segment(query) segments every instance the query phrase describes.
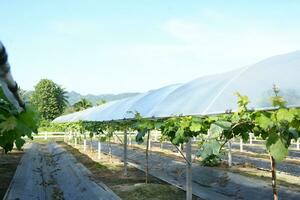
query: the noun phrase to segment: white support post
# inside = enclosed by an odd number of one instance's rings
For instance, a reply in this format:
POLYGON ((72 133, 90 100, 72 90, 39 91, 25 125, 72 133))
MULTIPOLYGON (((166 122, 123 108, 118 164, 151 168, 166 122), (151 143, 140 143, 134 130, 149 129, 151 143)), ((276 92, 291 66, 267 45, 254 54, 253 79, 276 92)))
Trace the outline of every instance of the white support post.
POLYGON ((240 139, 240 152, 243 152, 243 141, 244 140, 240 139))
POLYGON ((250 145, 254 144, 253 143, 253 136, 251 132, 249 135, 250 141, 250 145))
POLYGON ((193 137, 193 141, 196 142, 197 140, 197 138, 195 137, 193 137))
POLYGON ((161 151, 163 148, 163 142, 162 140, 160 145, 161 151))
POLYGON ((132 135, 133 134, 129 133, 129 145, 132 146, 132 135))
POLYGON ((70 144, 70 134, 72 133, 69 133, 67 139, 67 144, 70 144))
POLYGON ((156 129, 155 132, 154 136, 155 138, 154 139, 156 143, 158 140, 158 131, 156 129))
MULTIPOLYGON (((149 144, 148 149, 151 150, 151 137, 149 137, 149 141, 148 141, 149 143, 148 146, 149 144)), ((149 133, 150 135, 150 132, 149 133)))
POLYGON ((86 143, 87 145, 86 141, 86 137, 84 140, 84 149, 83 149, 85 153, 86 149, 86 143))
POLYGON ((93 138, 94 137, 90 138, 90 146, 89 144, 90 148, 90 151, 93 152, 93 138))
POLYGON ((187 144, 186 142, 186 158, 187 162, 186 167, 186 200, 192 200, 192 169, 192 162, 191 149, 192 151, 191 144, 191 140, 190 138, 187 144))
POLYGON ((297 145, 297 150, 299 150, 300 148, 300 139, 298 139, 297 142, 296 147, 297 145))
POLYGON ((232 143, 230 139, 228 142, 228 166, 231 167, 232 165, 232 153, 231 155, 232 143))
POLYGON ((127 176, 127 131, 124 131, 124 143, 123 141, 124 145, 124 176, 127 176))
POLYGON ((49 139, 48 138, 48 132, 43 133, 45 134, 44 137, 45 140, 49 139))
POLYGON ((98 160, 102 159, 101 158, 101 143, 102 142, 98 141, 98 160))
POLYGON ((75 134, 75 138, 74 141, 75 139, 74 146, 76 149, 77 147, 77 142, 78 144, 77 137, 75 134))

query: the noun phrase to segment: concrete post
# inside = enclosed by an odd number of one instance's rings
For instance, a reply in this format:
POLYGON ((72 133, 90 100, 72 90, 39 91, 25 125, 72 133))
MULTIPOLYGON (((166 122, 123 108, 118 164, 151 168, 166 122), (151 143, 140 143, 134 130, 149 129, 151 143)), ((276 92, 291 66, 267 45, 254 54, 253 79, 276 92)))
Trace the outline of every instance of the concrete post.
POLYGON ((128 172, 127 174, 127 131, 125 131, 124 134, 124 143, 123 141, 124 145, 124 176, 127 176, 128 172))
POLYGON ((84 149, 83 149, 85 153, 86 149, 86 143, 87 145, 86 141, 86 137, 84 140, 84 149))
POLYGON ((192 151, 191 144, 191 139, 189 139, 188 143, 186 145, 186 157, 187 161, 186 168, 186 200, 192 200, 192 169, 192 164, 191 149, 192 151))
POLYGON ((150 151, 151 149, 151 137, 149 137, 149 142, 148 140, 149 144, 148 145, 150 146, 148 147, 150 151))
POLYGON ((76 149, 77 147, 77 142, 78 144, 77 139, 76 135, 75 134, 75 140, 74 145, 76 149))
POLYGON ((228 142, 228 166, 231 167, 232 165, 232 153, 231 155, 232 143, 230 139, 228 142))
POLYGON ((240 152, 243 152, 243 141, 244 140, 240 139, 240 152))
POLYGON ((101 143, 102 142, 98 141, 98 160, 102 159, 101 158, 101 143))

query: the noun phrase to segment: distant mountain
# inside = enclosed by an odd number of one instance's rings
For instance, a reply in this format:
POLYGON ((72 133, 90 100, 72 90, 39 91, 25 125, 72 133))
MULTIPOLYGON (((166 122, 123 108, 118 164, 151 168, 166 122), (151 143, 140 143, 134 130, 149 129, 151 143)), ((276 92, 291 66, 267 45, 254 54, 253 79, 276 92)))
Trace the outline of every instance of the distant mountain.
POLYGON ((86 95, 82 95, 79 93, 72 91, 67 93, 69 104, 72 105, 79 101, 81 98, 85 98, 91 102, 94 104, 92 105, 96 105, 97 102, 101 100, 110 101, 112 101, 126 98, 138 95, 140 93, 130 93, 112 94, 104 94, 96 95, 90 94, 86 95))
MULTIPOLYGON (((112 94, 104 94, 96 95, 90 94, 86 95, 82 95, 79 93, 72 91, 71 92, 67 92, 68 100, 69 104, 72 105, 79 101, 81 98, 85 98, 89 101, 94 105, 96 105, 100 100, 111 101, 122 99, 129 97, 130 97, 140 94, 138 93, 130 93, 112 94)), ((25 101, 29 101, 29 98, 33 91, 24 91, 22 96, 24 97, 25 101)))

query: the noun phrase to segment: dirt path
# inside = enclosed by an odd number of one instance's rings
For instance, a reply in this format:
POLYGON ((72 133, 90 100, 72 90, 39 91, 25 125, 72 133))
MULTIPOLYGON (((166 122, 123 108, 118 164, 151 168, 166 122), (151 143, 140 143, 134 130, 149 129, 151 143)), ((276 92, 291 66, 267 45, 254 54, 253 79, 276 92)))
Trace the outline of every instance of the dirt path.
MULTIPOLYGON (((251 178, 228 172, 216 169, 204 167, 195 164, 193 167, 193 193, 198 196, 204 199, 214 199, 212 200, 220 199, 224 200, 225 199, 272 199, 272 192, 270 184, 264 181, 251 178)), ((185 184, 185 163, 176 161, 169 157, 162 156, 158 154, 151 153, 150 158, 150 174, 171 183, 175 184, 184 188, 185 184)), ((145 154, 140 151, 128 148, 128 161, 144 170, 145 162, 145 154)), ((281 199, 287 199, 292 200, 300 199, 300 192, 290 190, 285 187, 279 187, 279 195, 281 199)), ((123 148, 117 145, 112 145, 112 154, 122 159, 123 157, 123 148)), ((107 153, 109 152, 107 143, 102 145, 103 152, 107 153)), ((97 143, 94 143, 93 146, 96 151, 97 148, 97 143)))
POLYGON ((18 167, 7 194, 7 196, 3 199, 8 200, 56 200, 88 200, 92 199, 107 200, 112 200, 119 199, 115 194, 101 187, 89 178, 90 173, 84 166, 77 162, 75 158, 55 143, 45 144, 47 145, 35 144, 30 144, 26 146, 25 153, 18 167))

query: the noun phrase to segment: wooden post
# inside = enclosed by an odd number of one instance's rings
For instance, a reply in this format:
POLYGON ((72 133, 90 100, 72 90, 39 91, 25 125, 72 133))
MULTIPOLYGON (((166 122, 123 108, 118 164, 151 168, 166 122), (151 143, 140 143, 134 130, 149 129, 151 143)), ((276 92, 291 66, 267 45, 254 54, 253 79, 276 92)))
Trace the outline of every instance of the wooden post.
POLYGON ((186 200, 192 200, 192 169, 192 164, 191 149, 192 151, 191 144, 191 140, 190 138, 187 144, 186 142, 186 157, 187 161, 186 168, 186 200))
POLYGON ((161 151, 163 148, 163 141, 161 141, 160 145, 161 151))
POLYGON ((243 152, 243 141, 244 140, 240 139, 240 152, 243 152))
POLYGON ((232 153, 231 155, 232 143, 230 139, 228 142, 228 166, 231 167, 232 165, 232 153))
POLYGON ((102 159, 101 158, 101 143, 102 142, 98 141, 98 160, 102 159))
POLYGON ((124 176, 127 176, 128 172, 127 174, 127 131, 124 131, 124 143, 123 141, 124 145, 124 156, 123 154, 124 158, 124 176))
POLYGON ((274 200, 278 200, 278 196, 276 182, 276 162, 274 158, 270 155, 271 166, 272 176, 272 185, 274 200))

